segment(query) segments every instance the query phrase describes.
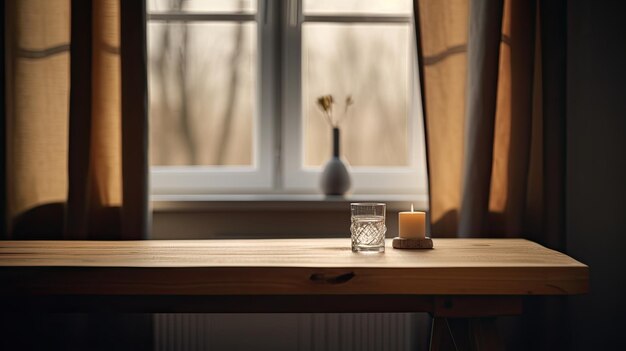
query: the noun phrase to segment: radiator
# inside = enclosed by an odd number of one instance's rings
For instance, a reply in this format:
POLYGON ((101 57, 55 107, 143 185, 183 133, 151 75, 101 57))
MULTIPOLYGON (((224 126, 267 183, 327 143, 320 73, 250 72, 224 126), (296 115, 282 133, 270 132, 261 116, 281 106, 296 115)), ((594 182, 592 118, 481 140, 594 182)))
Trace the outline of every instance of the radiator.
POLYGON ((322 351, 345 350, 414 350, 414 327, 410 313, 371 313, 369 314, 154 314, 154 343, 156 351, 183 350, 274 350, 322 351))

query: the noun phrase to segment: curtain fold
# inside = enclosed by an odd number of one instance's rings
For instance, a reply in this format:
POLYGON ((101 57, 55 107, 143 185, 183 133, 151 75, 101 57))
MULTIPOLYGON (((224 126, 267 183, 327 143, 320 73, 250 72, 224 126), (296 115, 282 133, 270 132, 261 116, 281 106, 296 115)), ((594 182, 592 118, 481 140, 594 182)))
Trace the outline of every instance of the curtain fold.
POLYGON ((458 236, 463 237, 471 237, 483 232, 488 207, 493 149, 497 89, 498 85, 499 61, 503 0, 486 0, 473 2, 469 12, 468 48, 467 69, 466 107, 465 111, 461 197, 458 236))
MULTIPOLYGON (((7 211, 6 180, 6 152, 4 152, 6 143, 6 115, 5 92, 6 83, 5 46, 5 35, 0 35, 0 117, 0 150, 4 150, 0 154, 0 233, 5 233, 7 226, 7 220, 6 215, 7 211)), ((6 26, 6 15, 5 3, 0 8, 0 26, 5 32, 6 26)))
POLYGON ((36 238, 57 239, 146 239, 148 230, 147 189, 147 112, 145 1, 95 0, 16 0, 6 2, 7 73, 6 114, 7 137, 6 190, 7 238, 18 239, 36 238))
POLYGON ((133 237, 137 238, 146 237, 149 229, 149 222, 148 199, 149 195, 148 178, 149 167, 148 154, 148 108, 146 18, 146 1, 125 1, 121 0, 121 30, 123 34, 121 38, 122 54, 122 113, 125 118, 122 121, 122 147, 124 151, 122 157, 124 175, 122 179, 124 206, 122 206, 122 235, 128 238, 133 237))
POLYGON ((467 33, 469 14, 469 7, 466 0, 419 1, 415 0, 414 5, 419 71, 424 117, 430 210, 431 231, 440 237, 453 237, 456 233, 461 195, 460 190, 463 156, 462 149, 464 130, 467 48, 467 33))

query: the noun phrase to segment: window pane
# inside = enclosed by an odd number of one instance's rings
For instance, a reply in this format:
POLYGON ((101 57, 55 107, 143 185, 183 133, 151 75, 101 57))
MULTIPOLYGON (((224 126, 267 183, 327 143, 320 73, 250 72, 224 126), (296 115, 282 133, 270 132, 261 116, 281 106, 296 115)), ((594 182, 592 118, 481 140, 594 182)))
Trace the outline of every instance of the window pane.
POLYGON ((164 12, 173 11, 196 12, 213 13, 234 12, 255 13, 257 8, 257 0, 147 0, 147 7, 149 12, 164 12))
POLYGON ((335 14, 339 13, 344 14, 385 14, 412 15, 412 0, 344 0, 340 1, 334 0, 303 0, 303 9, 305 14, 335 14))
POLYGON ((152 165, 253 165, 254 108, 256 99, 256 23, 213 22, 209 23, 198 22, 169 24, 159 22, 149 24, 149 63, 151 161, 152 165))
POLYGON ((356 25, 305 23, 303 27, 302 69, 303 89, 304 166, 319 166, 326 162, 331 154, 331 129, 317 105, 317 97, 331 93, 335 100, 334 112, 339 119, 343 115, 346 95, 352 95, 354 102, 341 126, 341 146, 342 154, 352 166, 407 166, 409 161, 408 152, 408 133, 407 126, 409 109, 408 100, 410 76, 409 26, 404 24, 388 25, 356 25))

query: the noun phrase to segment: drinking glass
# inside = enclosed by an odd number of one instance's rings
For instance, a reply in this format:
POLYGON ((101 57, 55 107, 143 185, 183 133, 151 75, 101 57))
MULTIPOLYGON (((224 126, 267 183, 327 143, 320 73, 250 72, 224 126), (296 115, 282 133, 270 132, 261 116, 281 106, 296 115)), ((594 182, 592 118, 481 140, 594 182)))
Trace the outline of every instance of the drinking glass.
POLYGON ((384 252, 385 248, 385 234, 387 229, 385 223, 386 204, 382 203, 351 203, 351 230, 352 252, 384 252))

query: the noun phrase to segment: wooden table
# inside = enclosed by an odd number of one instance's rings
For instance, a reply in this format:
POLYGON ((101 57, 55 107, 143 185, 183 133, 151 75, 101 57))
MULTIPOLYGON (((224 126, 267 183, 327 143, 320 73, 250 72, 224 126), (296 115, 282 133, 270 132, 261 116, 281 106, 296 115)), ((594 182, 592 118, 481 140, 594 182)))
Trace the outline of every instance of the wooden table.
POLYGON ((134 241, 0 241, 0 309, 11 311, 65 311, 174 312, 429 312, 434 318, 431 345, 434 350, 450 328, 450 321, 471 318, 469 339, 473 346, 480 344, 482 349, 498 348, 492 316, 522 313, 522 297, 530 295, 565 295, 586 293, 588 289, 588 267, 563 254, 522 239, 434 239, 435 250, 394 250, 388 240, 385 254, 356 254, 351 252, 349 239, 278 239, 274 240, 134 241))

